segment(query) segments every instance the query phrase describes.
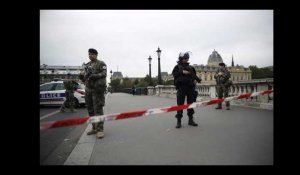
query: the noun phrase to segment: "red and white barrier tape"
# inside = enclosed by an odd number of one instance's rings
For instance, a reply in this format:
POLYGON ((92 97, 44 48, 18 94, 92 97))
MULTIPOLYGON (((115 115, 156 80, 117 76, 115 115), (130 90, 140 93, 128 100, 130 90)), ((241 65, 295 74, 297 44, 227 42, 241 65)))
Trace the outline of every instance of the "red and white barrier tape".
POLYGON ((176 106, 167 107, 144 110, 129 112, 110 114, 103 115, 99 116, 95 116, 91 117, 87 116, 79 118, 75 118, 63 120, 56 121, 46 122, 40 124, 40 130, 51 128, 61 127, 68 126, 83 124, 84 123, 88 120, 89 123, 96 123, 102 121, 107 121, 124 119, 142 116, 147 116, 162 113, 170 112, 192 108, 201 107, 214 104, 225 101, 231 101, 237 99, 247 98, 262 95, 269 94, 273 92, 273 90, 266 90, 268 91, 263 91, 252 93, 247 93, 236 96, 219 99, 215 99, 199 102, 195 102, 191 104, 187 104, 176 106))

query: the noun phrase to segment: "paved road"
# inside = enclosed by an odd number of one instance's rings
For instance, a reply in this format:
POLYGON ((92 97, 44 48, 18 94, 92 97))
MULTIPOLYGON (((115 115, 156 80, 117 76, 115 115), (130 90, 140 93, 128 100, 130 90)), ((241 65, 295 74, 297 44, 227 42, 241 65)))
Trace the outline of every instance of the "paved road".
POLYGON ((42 116, 43 117, 54 112, 59 110, 60 107, 58 106, 40 106, 40 121, 42 116))
MULTIPOLYGON (((215 110, 213 105, 202 108, 196 108, 195 121, 200 125, 197 127, 187 126, 188 118, 185 110, 181 129, 175 129, 176 121, 174 112, 122 120, 106 122, 104 126, 105 132, 105 138, 100 140, 92 136, 82 135, 78 143, 64 164, 70 165, 75 164, 100 165, 203 165, 273 165, 273 111, 232 106, 232 110, 215 110)), ((157 97, 153 96, 134 96, 126 94, 115 93, 108 95, 106 102, 105 113, 112 113, 169 106, 175 105, 175 99, 157 97)))
MULTIPOLYGON (((40 131, 40 165, 62 165, 68 157, 71 152, 77 144, 78 140, 84 131, 88 124, 83 124, 85 125, 74 126, 44 130, 40 131)), ((64 113, 59 113, 59 107, 52 106, 40 107, 40 122, 51 121, 66 119, 76 117, 86 116, 87 112, 85 108, 79 108, 77 112, 75 113, 68 112, 64 113)))

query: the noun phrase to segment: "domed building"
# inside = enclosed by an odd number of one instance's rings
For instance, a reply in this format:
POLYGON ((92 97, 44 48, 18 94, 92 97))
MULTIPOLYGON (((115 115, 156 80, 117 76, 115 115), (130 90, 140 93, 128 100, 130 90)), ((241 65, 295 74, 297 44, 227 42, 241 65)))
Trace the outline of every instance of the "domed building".
POLYGON ((223 62, 223 60, 219 53, 218 52, 214 50, 210 56, 209 56, 207 64, 209 66, 214 66, 218 67, 219 65, 219 63, 223 62))
MULTIPOLYGON (((220 65, 218 64, 223 62, 223 60, 221 56, 218 52, 214 50, 210 56, 208 58, 207 65, 192 65, 195 67, 197 74, 198 77, 201 77, 202 81, 201 84, 215 84, 215 81, 214 76, 219 66, 220 65)), ((231 66, 229 66, 225 63, 227 68, 231 74, 231 80, 234 81, 246 80, 250 80, 252 79, 251 74, 251 70, 240 65, 234 65, 233 56, 232 57, 232 61, 231 66)))

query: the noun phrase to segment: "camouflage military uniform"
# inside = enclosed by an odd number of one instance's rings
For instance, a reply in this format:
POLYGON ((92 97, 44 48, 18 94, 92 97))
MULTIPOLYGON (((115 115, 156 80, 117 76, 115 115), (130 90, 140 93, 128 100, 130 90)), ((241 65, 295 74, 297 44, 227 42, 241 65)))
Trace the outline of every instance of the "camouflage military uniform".
MULTIPOLYGON (((87 77, 88 76, 80 76, 79 78, 84 82, 86 87, 85 92, 86 92, 85 99, 86 104, 89 115, 90 116, 104 115, 103 114, 103 107, 105 104, 105 98, 104 93, 106 89, 106 82, 107 70, 106 65, 103 61, 97 60, 93 61, 90 61, 85 65, 91 68, 91 76, 87 77)), ((103 132, 104 128, 104 122, 101 122, 97 123, 93 123, 93 130, 91 131, 98 132, 96 131, 103 132)))
MULTIPOLYGON (((228 83, 229 79, 231 76, 230 72, 224 67, 219 67, 221 68, 218 68, 214 77, 216 80, 216 88, 218 96, 219 99, 223 98, 223 93, 225 98, 228 97, 228 86, 227 88, 226 83, 228 83), (220 72, 224 73, 222 75, 218 75, 219 71, 220 72)), ((226 108, 229 109, 230 105, 229 101, 227 101, 226 104, 226 108)), ((222 108, 222 104, 220 103, 218 103, 218 107, 215 109, 220 109, 222 108)))
POLYGON ((65 112, 64 111, 66 107, 66 105, 68 105, 71 111, 72 112, 76 111, 74 110, 75 102, 74 91, 76 86, 74 82, 72 81, 74 80, 67 79, 63 81, 64 85, 65 90, 66 88, 65 95, 66 99, 61 107, 61 112, 65 112))

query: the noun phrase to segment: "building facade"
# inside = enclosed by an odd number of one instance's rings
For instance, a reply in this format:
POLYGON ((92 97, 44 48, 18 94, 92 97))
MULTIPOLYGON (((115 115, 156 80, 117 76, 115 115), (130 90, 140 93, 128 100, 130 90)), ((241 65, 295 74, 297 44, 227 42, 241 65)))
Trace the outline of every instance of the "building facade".
POLYGON ((111 80, 118 79, 123 79, 123 77, 122 72, 120 72, 116 71, 118 72, 113 72, 111 78, 111 80))
POLYGON ((42 64, 44 65, 40 65, 40 84, 46 83, 51 81, 64 79, 66 77, 68 73, 70 73, 72 78, 76 81, 78 82, 80 81, 78 76, 81 71, 83 71, 83 70, 82 66, 59 66, 61 65, 53 66, 48 65, 42 64))
MULTIPOLYGON (((201 78, 202 80, 201 84, 215 84, 215 81, 214 76, 219 66, 219 63, 223 62, 223 60, 221 56, 215 49, 209 57, 207 63, 207 65, 200 65, 194 64, 193 66, 195 67, 197 74, 197 76, 201 78)), ((231 74, 231 80, 234 81, 246 80, 250 80, 252 79, 251 74, 251 70, 248 68, 243 67, 245 66, 239 65, 234 66, 233 55, 232 57, 232 61, 231 66, 227 66, 229 65, 225 63, 228 70, 231 74)))

